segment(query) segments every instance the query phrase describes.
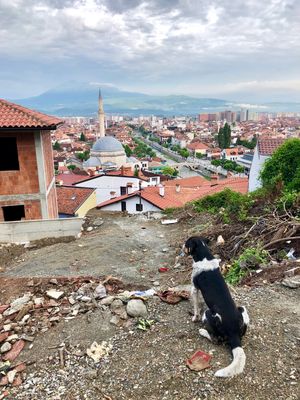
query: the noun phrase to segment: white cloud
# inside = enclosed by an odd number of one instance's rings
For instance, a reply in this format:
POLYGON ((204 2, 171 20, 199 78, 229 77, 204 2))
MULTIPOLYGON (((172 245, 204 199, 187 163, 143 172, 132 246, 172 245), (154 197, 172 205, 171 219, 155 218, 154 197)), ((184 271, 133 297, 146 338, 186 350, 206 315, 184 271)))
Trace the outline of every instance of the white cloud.
POLYGON ((107 79, 120 81, 122 75, 125 81, 152 85, 154 81, 163 88, 164 84, 170 88, 172 76, 175 84, 190 88, 212 85, 211 93, 224 82, 231 82, 222 89, 232 92, 249 87, 258 87, 266 77, 273 83, 264 87, 269 88, 283 80, 282 71, 292 80, 299 78, 295 60, 300 59, 300 31, 298 19, 300 7, 298 0, 272 0, 265 4, 259 0, 168 0, 40 0, 0 0, 0 60, 21 60, 29 66, 35 60, 42 64, 46 75, 48 65, 61 66, 61 77, 68 75, 64 69, 72 70, 74 66, 82 64, 82 72, 77 72, 81 80, 93 64, 93 76, 86 76, 85 80, 97 79, 96 72, 97 67, 100 75, 107 74, 107 79))

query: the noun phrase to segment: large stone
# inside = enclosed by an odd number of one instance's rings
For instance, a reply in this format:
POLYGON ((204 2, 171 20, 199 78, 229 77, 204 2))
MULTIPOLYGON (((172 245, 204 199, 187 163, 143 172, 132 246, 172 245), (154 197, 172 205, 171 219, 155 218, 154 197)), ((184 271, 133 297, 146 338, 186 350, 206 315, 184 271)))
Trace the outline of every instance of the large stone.
POLYGON ((8 342, 6 342, 1 346, 0 351, 1 353, 5 353, 9 351, 10 350, 11 350, 12 345, 8 342))
POLYGON ((292 289, 295 289, 300 287, 300 276, 293 276, 295 277, 290 277, 286 278, 282 281, 282 285, 283 285, 292 289))
POLYGON ((127 303, 126 310, 129 316, 130 315, 132 317, 147 317, 147 309, 143 301, 139 299, 132 299, 127 303))

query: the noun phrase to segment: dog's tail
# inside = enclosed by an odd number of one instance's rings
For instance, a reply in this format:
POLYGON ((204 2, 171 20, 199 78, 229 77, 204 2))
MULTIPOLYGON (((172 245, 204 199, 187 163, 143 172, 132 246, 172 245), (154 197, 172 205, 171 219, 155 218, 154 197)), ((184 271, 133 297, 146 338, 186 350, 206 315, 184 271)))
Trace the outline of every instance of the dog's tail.
POLYGON ((222 369, 217 371, 215 374, 216 377, 222 377, 226 378, 228 377, 232 377, 239 374, 243 372, 245 366, 246 360, 246 356, 244 351, 242 347, 238 346, 232 349, 233 360, 230 365, 222 369))
MULTIPOLYGON (((245 366, 246 360, 246 356, 244 351, 241 345, 240 335, 236 335, 229 339, 229 344, 231 348, 232 352, 233 359, 230 365, 222 369, 217 371, 215 374, 216 377, 232 377, 239 374, 243 372, 245 366)), ((241 336, 243 336, 245 333, 250 321, 249 316, 245 307, 238 307, 241 314, 243 323, 242 324, 241 336)))

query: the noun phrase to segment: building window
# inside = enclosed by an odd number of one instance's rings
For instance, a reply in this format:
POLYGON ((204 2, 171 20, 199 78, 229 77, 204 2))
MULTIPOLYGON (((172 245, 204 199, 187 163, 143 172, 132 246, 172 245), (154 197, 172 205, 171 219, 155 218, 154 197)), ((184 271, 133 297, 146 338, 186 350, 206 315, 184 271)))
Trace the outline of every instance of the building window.
POLYGON ((136 211, 143 211, 143 204, 136 204, 136 211))
POLYGON ((14 206, 6 206, 2 207, 3 213, 4 221, 17 221, 23 219, 21 218, 25 218, 25 212, 24 205, 16 205, 14 206))
POLYGON ((120 187, 120 194, 122 195, 126 195, 127 193, 127 187, 120 187))
POLYGON ((0 140, 0 147, 2 151, 1 153, 0 162, 0 171, 1 171, 19 170, 19 163, 18 156, 17 141, 16 137, 1 137, 0 140))

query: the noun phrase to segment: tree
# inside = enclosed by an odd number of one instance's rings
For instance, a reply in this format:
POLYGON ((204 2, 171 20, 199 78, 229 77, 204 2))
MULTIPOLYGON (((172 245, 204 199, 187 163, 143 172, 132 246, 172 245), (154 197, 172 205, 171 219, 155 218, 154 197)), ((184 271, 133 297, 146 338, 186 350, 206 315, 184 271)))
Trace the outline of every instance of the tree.
POLYGON ((220 128, 218 134, 217 138, 218 140, 218 146, 222 149, 226 148, 225 147, 224 136, 223 132, 223 128, 220 128))
POLYGON ((300 191, 300 139, 294 138, 285 141, 272 155, 269 159, 267 159, 263 166, 260 176, 263 186, 269 189, 275 189, 278 184, 283 184, 284 189, 300 191))
POLYGON ((228 123, 226 122, 223 128, 224 142, 224 148, 229 148, 231 144, 231 129, 228 123))
POLYGON ((74 165, 68 165, 67 168, 72 171, 74 171, 76 168, 76 166, 74 165))
POLYGON ((178 171, 176 169, 169 166, 166 166, 162 168, 162 174, 172 176, 176 176, 178 175, 178 171))
POLYGON ((80 138, 79 140, 85 142, 86 141, 86 137, 85 137, 84 133, 81 133, 80 138))
POLYGON ((61 149, 60 145, 58 141, 56 141, 53 146, 53 149, 56 150, 60 150, 61 149))
POLYGON ((130 157, 133 153, 133 152, 130 147, 126 144, 124 145, 123 146, 127 157, 130 157))
POLYGON ((86 161, 89 157, 90 152, 87 150, 83 152, 79 152, 75 153, 76 157, 80 160, 82 161, 86 161))
POLYGON ((221 149, 228 148, 230 147, 231 143, 231 130, 230 126, 226 123, 225 123, 224 127, 219 129, 218 136, 218 145, 221 149))

